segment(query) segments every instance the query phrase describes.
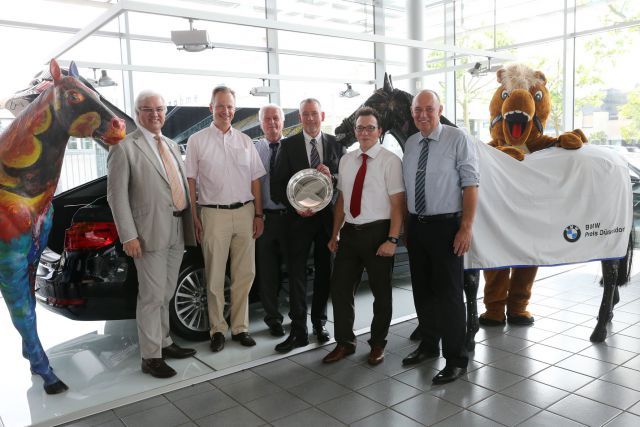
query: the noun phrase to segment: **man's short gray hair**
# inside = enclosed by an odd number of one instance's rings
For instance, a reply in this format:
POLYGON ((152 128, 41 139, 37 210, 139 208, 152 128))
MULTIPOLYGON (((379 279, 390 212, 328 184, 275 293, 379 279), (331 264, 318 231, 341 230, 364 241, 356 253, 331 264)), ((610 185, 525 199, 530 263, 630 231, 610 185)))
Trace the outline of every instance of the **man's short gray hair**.
POLYGON ((141 104, 148 99, 153 97, 157 97, 161 99, 165 112, 167 108, 166 103, 163 96, 159 93, 153 90, 147 89, 140 92, 137 96, 134 104, 136 113, 139 114, 140 112, 141 104))
POLYGON ((439 96, 438 93, 433 90, 427 89, 423 89, 417 93, 413 99, 414 101, 412 101, 412 109, 416 98, 423 93, 429 93, 433 95, 436 99, 439 105, 440 104, 441 106, 441 101, 439 96))
POLYGON ((231 94, 233 98, 235 104, 236 96, 235 91, 228 87, 223 85, 221 85, 215 87, 212 92, 211 100, 211 104, 213 105, 215 100, 215 96, 219 93, 227 93, 231 94))
POLYGON ((283 110, 279 105, 271 103, 264 105, 260 108, 258 114, 260 123, 261 122, 262 122, 265 113, 267 109, 271 108, 275 108, 277 110, 280 117, 283 122, 284 122, 284 114, 283 110))
POLYGON ((314 98, 306 98, 302 100, 299 105, 299 110, 301 110, 303 105, 307 104, 308 103, 315 103, 317 104, 320 111, 322 111, 322 107, 320 102, 318 99, 314 98))

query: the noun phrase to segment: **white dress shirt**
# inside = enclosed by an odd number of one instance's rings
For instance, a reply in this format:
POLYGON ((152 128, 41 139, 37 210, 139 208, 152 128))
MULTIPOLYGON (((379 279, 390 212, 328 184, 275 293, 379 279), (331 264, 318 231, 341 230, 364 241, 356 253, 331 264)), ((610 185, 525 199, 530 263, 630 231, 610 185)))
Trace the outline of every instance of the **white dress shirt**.
POLYGON ((367 150, 368 159, 361 200, 361 213, 354 219, 350 212, 350 202, 356 175, 362 164, 361 149, 346 153, 340 160, 338 179, 338 189, 343 193, 345 221, 354 224, 363 224, 379 220, 390 219, 391 215, 391 206, 389 196, 405 191, 402 173, 402 164, 400 158, 378 143, 367 150))
POLYGON ((306 149, 308 161, 311 165, 311 152, 312 146, 310 140, 316 138, 316 148, 318 152, 321 163, 324 163, 323 148, 322 140, 323 136, 322 137, 322 132, 319 132, 317 136, 313 137, 308 134, 303 130, 303 134, 305 142, 306 149))
POLYGON ((263 176, 266 172, 254 145, 249 136, 231 127, 225 134, 212 123, 210 127, 202 130, 190 136, 187 146, 186 161, 185 160, 187 178, 196 179, 198 191, 198 203, 202 205, 243 203, 254 199, 251 189, 251 182, 263 176))

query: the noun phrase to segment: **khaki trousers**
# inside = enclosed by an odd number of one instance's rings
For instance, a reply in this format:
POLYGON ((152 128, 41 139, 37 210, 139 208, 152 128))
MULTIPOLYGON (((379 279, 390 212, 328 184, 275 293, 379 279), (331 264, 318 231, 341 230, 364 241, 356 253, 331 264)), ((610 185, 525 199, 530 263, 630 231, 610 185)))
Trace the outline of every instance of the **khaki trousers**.
POLYGON ((200 215, 203 228, 202 245, 208 291, 208 308, 211 336, 218 332, 225 334, 228 329, 228 325, 224 317, 225 297, 224 290, 227 261, 230 256, 231 289, 230 296, 230 317, 232 334, 237 334, 248 331, 248 297, 255 275, 255 241, 253 237, 253 224, 255 209, 253 203, 249 203, 237 209, 221 209, 202 207, 200 215))

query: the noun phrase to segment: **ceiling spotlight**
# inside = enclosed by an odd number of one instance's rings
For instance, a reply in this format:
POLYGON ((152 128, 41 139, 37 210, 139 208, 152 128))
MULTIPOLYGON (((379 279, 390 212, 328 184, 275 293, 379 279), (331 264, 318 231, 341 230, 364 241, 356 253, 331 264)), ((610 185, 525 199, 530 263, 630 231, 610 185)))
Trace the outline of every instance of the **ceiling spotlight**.
POLYGON ((490 72, 494 72, 498 70, 502 65, 491 65, 491 57, 487 57, 487 62, 485 67, 482 62, 477 62, 470 68, 466 71, 473 77, 483 76, 490 72))
POLYGON ((176 45, 178 50, 184 50, 188 52, 200 52, 206 49, 214 49, 213 45, 209 40, 208 34, 206 30, 197 30, 193 28, 193 19, 189 19, 190 26, 190 30, 184 31, 171 31, 171 40, 176 45))
POLYGON ((96 73, 97 69, 92 67, 93 73, 93 79, 87 79, 92 85, 100 87, 104 87, 117 86, 117 82, 116 82, 109 77, 106 70, 101 70, 101 77, 97 79, 96 73))
POLYGON ((360 95, 359 92, 355 91, 352 87, 350 83, 346 83, 347 89, 343 91, 340 91, 339 94, 341 97, 352 98, 360 95))
POLYGON ((251 88, 249 92, 252 96, 268 96, 272 94, 277 93, 277 89, 265 85, 265 79, 262 79, 264 85, 251 88))

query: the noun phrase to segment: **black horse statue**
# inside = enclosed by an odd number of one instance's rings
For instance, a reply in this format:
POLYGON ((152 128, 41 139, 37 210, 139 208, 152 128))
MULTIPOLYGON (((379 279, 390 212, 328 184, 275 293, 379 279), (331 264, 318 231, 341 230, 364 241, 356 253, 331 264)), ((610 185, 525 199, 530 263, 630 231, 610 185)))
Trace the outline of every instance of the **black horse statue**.
MULTIPOLYGON (((398 142, 403 149, 407 138, 418 131, 414 124, 411 113, 412 94, 393 88, 391 78, 385 74, 383 87, 377 90, 361 105, 373 108, 379 113, 381 121, 380 125, 384 132, 380 142, 384 144, 384 134, 391 134, 398 142)), ((633 232, 623 238, 629 238, 629 243, 626 255, 621 259, 602 260, 602 275, 603 295, 598 315, 598 322, 590 337, 591 342, 604 342, 607 332, 607 324, 613 319, 613 309, 619 300, 618 287, 627 283, 630 277, 633 248, 633 232)), ((479 328, 477 304, 477 296, 479 285, 479 270, 465 270, 464 275, 464 287, 467 311, 467 325, 466 344, 468 351, 473 351, 475 347, 475 336, 479 328)), ((340 143, 347 147, 356 142, 354 127, 355 111, 339 125, 335 130, 336 137, 340 143)), ((447 125, 456 126, 442 115, 439 122, 447 125)), ((417 329, 412 335, 412 339, 417 337, 417 329)))

